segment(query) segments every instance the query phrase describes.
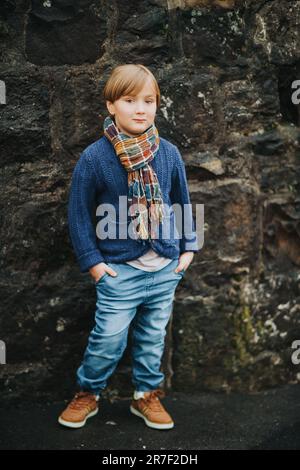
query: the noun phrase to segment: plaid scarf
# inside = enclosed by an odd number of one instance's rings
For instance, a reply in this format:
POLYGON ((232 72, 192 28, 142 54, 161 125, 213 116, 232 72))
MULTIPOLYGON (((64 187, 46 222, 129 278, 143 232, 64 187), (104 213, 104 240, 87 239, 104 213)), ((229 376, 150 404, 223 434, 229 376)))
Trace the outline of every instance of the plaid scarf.
POLYGON ((129 212, 132 219, 136 234, 139 238, 144 239, 155 238, 157 234, 157 223, 162 222, 164 217, 164 212, 163 201, 159 184, 156 173, 149 164, 156 154, 159 148, 159 135, 156 126, 153 124, 142 133, 134 137, 129 136, 118 129, 113 119, 108 115, 104 121, 103 127, 105 136, 110 140, 121 163, 128 173, 128 194, 129 212))

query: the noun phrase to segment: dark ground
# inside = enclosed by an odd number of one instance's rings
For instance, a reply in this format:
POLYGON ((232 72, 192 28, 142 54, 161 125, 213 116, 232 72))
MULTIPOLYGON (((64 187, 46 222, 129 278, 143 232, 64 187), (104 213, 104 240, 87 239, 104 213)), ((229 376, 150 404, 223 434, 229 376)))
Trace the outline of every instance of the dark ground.
POLYGON ((162 402, 175 421, 174 429, 164 431, 151 429, 145 425, 143 420, 131 414, 129 410, 130 399, 124 399, 111 403, 107 400, 100 399, 100 411, 96 416, 89 419, 85 427, 75 430, 65 428, 57 423, 57 417, 67 402, 38 404, 23 404, 19 400, 14 408, 0 408, 0 449, 103 449, 107 450, 122 449, 166 450, 195 449, 300 449, 300 385, 289 385, 250 395, 233 393, 228 395, 219 393, 205 393, 189 394, 177 392, 168 393, 162 402))

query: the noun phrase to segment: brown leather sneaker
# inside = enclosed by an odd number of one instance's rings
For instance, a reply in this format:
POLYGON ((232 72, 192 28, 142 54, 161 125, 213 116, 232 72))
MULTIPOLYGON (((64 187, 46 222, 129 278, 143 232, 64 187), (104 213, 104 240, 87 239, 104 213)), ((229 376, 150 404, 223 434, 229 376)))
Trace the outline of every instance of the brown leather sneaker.
POLYGON ((98 410, 97 396, 89 392, 81 391, 76 393, 73 399, 59 417, 58 422, 63 425, 72 428, 79 428, 85 425, 87 419, 97 414, 98 410))
POLYGON ((156 429, 169 429, 174 427, 174 423, 171 417, 167 412, 161 403, 159 397, 163 398, 165 396, 165 392, 160 389, 144 392, 144 396, 140 398, 136 399, 135 398, 137 395, 135 391, 134 398, 130 406, 130 411, 137 416, 143 418, 147 426, 156 429))

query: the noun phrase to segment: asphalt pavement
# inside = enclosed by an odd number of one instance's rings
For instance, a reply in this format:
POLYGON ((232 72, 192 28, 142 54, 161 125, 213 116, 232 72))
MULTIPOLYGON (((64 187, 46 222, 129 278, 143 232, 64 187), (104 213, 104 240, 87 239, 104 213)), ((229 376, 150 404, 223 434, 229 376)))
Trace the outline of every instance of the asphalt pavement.
POLYGON ((100 409, 97 415, 89 419, 84 427, 79 429, 65 428, 57 422, 57 417, 66 405, 68 401, 35 403, 33 398, 31 403, 19 401, 15 405, 3 406, 0 410, 0 449, 33 449, 37 450, 74 449, 112 450, 116 449, 131 450, 193 450, 218 449, 300 449, 300 384, 283 386, 254 394, 231 393, 227 394, 210 392, 196 393, 168 392, 162 402, 175 421, 175 427, 169 430, 155 430, 147 427, 142 419, 132 414, 129 409, 131 398, 123 398, 112 402, 100 397, 100 409))

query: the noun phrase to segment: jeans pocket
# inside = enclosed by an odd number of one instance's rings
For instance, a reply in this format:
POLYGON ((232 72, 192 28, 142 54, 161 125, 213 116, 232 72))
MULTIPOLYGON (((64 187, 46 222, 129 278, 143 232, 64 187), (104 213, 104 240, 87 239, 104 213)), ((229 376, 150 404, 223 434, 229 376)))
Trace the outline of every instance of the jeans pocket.
POLYGON ((106 272, 100 277, 101 278, 96 281, 95 280, 95 284, 96 286, 100 284, 104 277, 108 275, 108 273, 106 272))
MULTIPOLYGON (((95 284, 96 286, 100 284, 102 280, 103 279, 108 275, 110 275, 106 272, 99 278, 101 279, 97 279, 99 280, 95 282, 95 284)), ((107 267, 108 266, 113 263, 106 263, 107 267)))
POLYGON ((184 275, 185 271, 184 270, 178 271, 180 272, 175 272, 175 267, 173 267, 172 270, 173 274, 176 278, 180 280, 184 275))

